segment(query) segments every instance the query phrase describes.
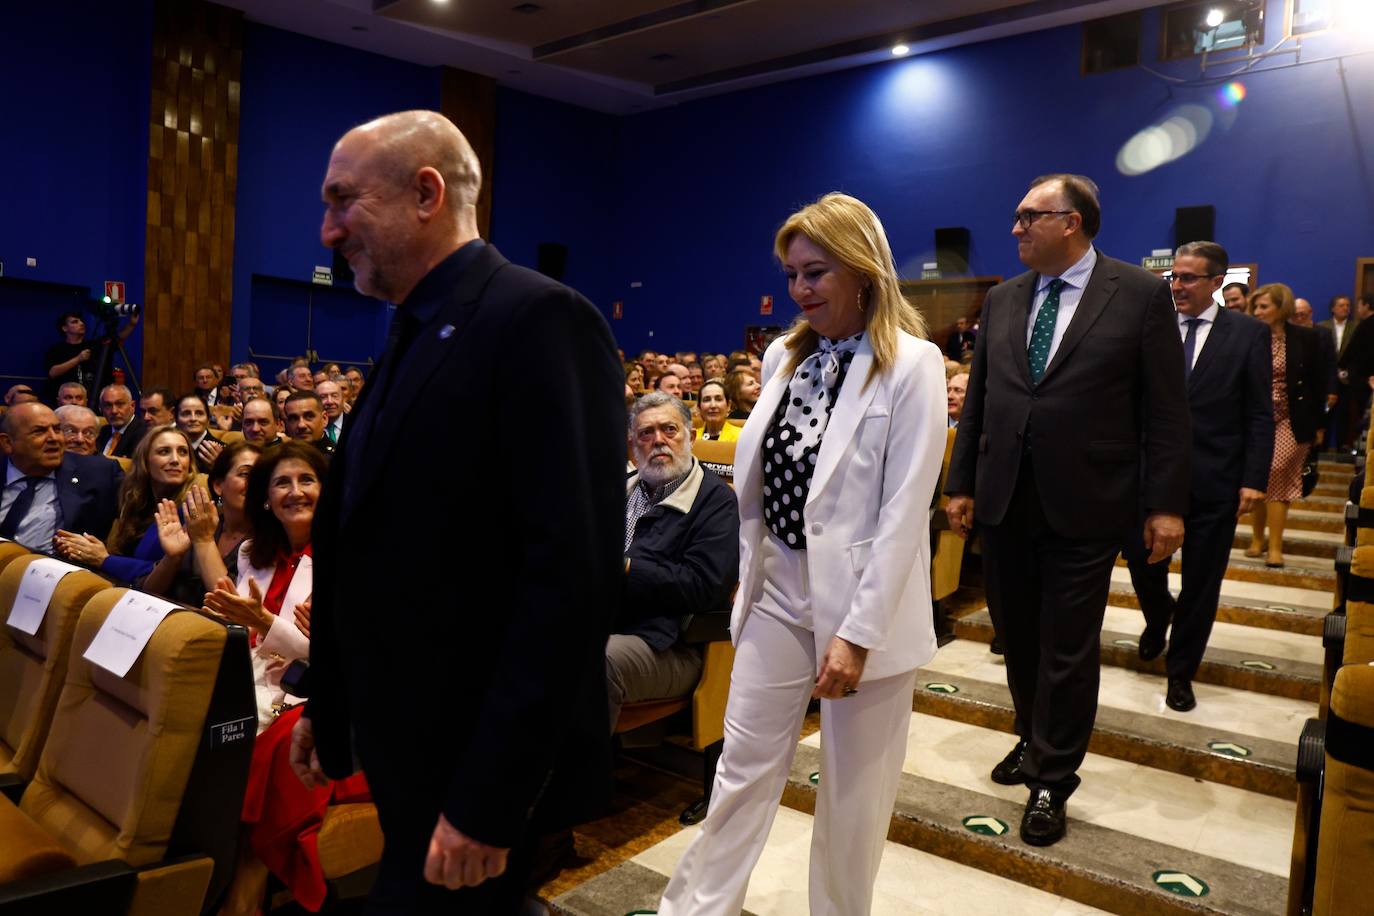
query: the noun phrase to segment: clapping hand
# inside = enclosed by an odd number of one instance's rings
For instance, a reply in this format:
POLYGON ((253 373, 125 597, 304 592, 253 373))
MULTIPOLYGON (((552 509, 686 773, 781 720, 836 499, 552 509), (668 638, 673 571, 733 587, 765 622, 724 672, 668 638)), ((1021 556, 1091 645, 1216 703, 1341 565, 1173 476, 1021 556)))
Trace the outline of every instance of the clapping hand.
POLYGON ((206 594, 203 608, 206 612, 227 622, 253 628, 264 634, 271 628, 273 617, 262 605, 262 594, 255 580, 250 578, 248 582, 249 597, 239 596, 230 578, 224 577, 217 582, 214 591, 206 594))
POLYGON ((310 619, 312 600, 312 596, 307 596, 304 602, 300 603, 295 606, 294 617, 294 621, 296 625, 307 638, 310 636, 310 619))
POLYGON ((218 529, 219 517, 215 505, 208 492, 203 486, 194 485, 187 493, 182 506, 186 521, 186 529, 191 541, 201 543, 212 541, 218 529))
POLYGON ((101 540, 87 533, 79 534, 58 529, 54 537, 54 547, 58 554, 64 558, 93 567, 99 567, 110 554, 101 540))
POLYGON ((207 435, 197 448, 197 456, 208 465, 213 463, 223 449, 223 443, 207 435))
POLYGON ((181 522, 176 505, 172 500, 164 499, 159 502, 155 515, 155 520, 160 544, 164 553, 169 557, 175 558, 183 555, 191 549, 191 539, 181 522))

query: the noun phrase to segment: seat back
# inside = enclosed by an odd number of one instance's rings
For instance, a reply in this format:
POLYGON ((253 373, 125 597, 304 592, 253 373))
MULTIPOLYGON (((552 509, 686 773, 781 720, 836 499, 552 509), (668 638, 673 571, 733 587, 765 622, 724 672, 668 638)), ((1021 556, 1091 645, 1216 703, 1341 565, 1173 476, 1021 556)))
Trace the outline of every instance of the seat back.
POLYGON ((0 541, 0 573, 12 562, 31 553, 27 548, 16 542, 5 540, 7 541, 0 541))
POLYGON ((700 440, 692 444, 693 455, 700 461, 706 470, 713 472, 733 486, 736 441, 700 440))
MULTIPOLYGON (((14 773, 24 781, 32 780, 66 676, 70 645, 80 612, 94 595, 111 585, 97 574, 82 570, 65 574, 53 592, 44 620, 33 636, 5 624, 0 624, 0 773, 14 773)), ((7 621, 26 571, 40 556, 31 555, 9 563, 0 574, 0 614, 7 621)))
POLYGON ((128 474, 132 466, 132 462, 131 458, 120 456, 112 456, 114 460, 118 463, 125 474, 128 474))
POLYGON ((1366 486, 1361 491, 1358 506, 1358 513, 1356 520, 1354 546, 1374 546, 1374 486, 1366 486))
POLYGON ((1369 891, 1366 885, 1368 864, 1374 861, 1374 744, 1374 666, 1365 664, 1346 666, 1338 673, 1333 691, 1326 733, 1326 758, 1312 908, 1314 916, 1369 912, 1369 891))
POLYGON ((1374 662, 1374 604, 1363 601, 1348 601, 1347 606, 1346 619, 1342 657, 1342 666, 1362 665, 1374 662))
POLYGON ((217 431, 217 436, 226 446, 243 441, 243 433, 238 430, 217 431))
POLYGON ((938 601, 958 590, 966 541, 948 529, 948 521, 944 511, 950 499, 943 493, 957 430, 951 427, 947 432, 947 439, 942 466, 935 491, 933 503, 934 513, 931 523, 932 533, 932 565, 931 574, 932 600, 938 601))
POLYGON ((79 865, 116 859, 134 867, 158 861, 167 854, 188 780, 205 736, 206 719, 228 637, 225 626, 195 612, 174 612, 166 617, 123 679, 81 657, 127 588, 100 591, 85 606, 76 625, 66 679, 34 780, 23 795, 20 808, 49 833, 63 843, 79 865))

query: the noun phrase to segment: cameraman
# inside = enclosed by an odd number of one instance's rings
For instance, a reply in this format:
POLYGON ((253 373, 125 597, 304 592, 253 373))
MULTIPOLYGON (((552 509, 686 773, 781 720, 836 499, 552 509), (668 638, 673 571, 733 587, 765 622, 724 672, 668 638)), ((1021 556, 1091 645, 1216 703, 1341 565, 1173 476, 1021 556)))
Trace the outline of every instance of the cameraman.
MULTIPOLYGON (((57 392, 62 384, 70 382, 82 385, 90 395, 109 383, 112 377, 113 359, 107 363, 104 379, 94 379, 95 366, 91 361, 97 354, 95 349, 100 344, 85 341, 86 324, 80 312, 73 311, 63 312, 57 322, 57 329, 65 336, 63 340, 49 348, 45 355, 45 364, 48 368, 50 400, 55 402, 57 392)), ((121 342, 127 339, 139 322, 140 316, 135 313, 117 334, 121 342)))

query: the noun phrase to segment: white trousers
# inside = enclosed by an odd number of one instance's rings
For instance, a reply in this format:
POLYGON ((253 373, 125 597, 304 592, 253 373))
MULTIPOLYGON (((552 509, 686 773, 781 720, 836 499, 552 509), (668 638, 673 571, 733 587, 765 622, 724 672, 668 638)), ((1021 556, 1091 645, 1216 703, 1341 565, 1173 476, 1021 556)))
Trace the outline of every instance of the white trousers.
MULTIPOLYGON (((749 878, 767 840, 795 754, 801 724, 817 675, 813 632, 755 609, 745 620, 738 642, 726 712, 724 748, 715 777, 708 816, 675 870, 657 911, 664 916, 738 916, 743 907, 749 878)), ((809 894, 811 916, 865 916, 870 912, 873 891, 906 750, 915 671, 862 684, 857 695, 841 700, 821 700, 821 771, 811 847, 809 894)))

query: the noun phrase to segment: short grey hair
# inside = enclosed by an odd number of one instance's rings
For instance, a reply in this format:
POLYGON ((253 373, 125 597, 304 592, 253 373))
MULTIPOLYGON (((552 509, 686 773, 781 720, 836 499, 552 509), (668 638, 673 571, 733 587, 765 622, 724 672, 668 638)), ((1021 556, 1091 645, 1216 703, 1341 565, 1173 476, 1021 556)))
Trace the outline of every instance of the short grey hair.
POLYGON ((60 423, 72 422, 85 419, 96 420, 97 416, 91 409, 85 406, 70 404, 56 408, 55 413, 60 423))
MULTIPOLYGON (((685 429, 690 430, 693 426, 691 411, 682 400, 670 394, 660 391, 654 391, 641 396, 630 408, 628 423, 628 436, 632 441, 635 435, 634 430, 637 419, 644 411, 662 407, 674 407, 683 421, 685 429)), ((688 439, 690 450, 690 435, 688 439)))

